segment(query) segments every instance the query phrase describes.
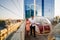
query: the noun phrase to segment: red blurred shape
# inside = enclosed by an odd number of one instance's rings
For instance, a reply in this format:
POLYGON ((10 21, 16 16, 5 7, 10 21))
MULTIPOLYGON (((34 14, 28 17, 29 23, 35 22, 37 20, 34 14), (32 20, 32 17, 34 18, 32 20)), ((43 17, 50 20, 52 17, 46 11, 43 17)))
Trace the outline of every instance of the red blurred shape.
POLYGON ((50 26, 48 25, 44 25, 44 31, 48 33, 49 31, 50 33, 50 26))
POLYGON ((41 25, 37 24, 37 25, 39 28, 41 34, 43 34, 43 25, 41 25))
POLYGON ((44 30, 50 30, 50 26, 49 25, 45 25, 44 28, 44 30))

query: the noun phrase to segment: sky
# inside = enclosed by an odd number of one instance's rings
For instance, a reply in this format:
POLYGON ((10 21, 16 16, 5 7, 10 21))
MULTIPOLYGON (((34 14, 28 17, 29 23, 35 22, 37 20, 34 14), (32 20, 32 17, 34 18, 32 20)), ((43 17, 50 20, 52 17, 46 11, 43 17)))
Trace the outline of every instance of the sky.
MULTIPOLYGON (((23 5, 27 5, 25 4, 29 5, 29 8, 31 4, 32 6, 34 4, 34 0, 23 0, 25 1, 19 0, 0 0, 0 19, 3 18, 23 18, 24 14, 23 16, 24 11, 25 7, 24 9, 25 6, 23 5)), ((54 0, 44 0, 44 16, 47 16, 52 17, 54 14, 54 0)), ((36 8, 38 12, 38 15, 41 16, 42 14, 41 15, 42 11, 42 6, 41 5, 42 1, 41 3, 42 0, 36 0, 36 3, 37 7, 36 8)), ((34 8, 33 6, 32 9, 34 8)))
POLYGON ((24 1, 22 0, 0 0, 0 19, 19 19, 23 18, 24 6, 24 1), (21 6, 21 4, 22 4, 22 5, 21 6))

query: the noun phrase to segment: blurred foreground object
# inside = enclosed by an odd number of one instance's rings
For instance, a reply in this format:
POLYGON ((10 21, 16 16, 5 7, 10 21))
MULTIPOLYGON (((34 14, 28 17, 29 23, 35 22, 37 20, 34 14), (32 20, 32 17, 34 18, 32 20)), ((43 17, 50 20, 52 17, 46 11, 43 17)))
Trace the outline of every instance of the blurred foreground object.
POLYGON ((51 32, 48 37, 48 40, 60 40, 60 23, 56 25, 51 32))
POLYGON ((51 23, 47 18, 43 17, 36 17, 36 23, 39 29, 40 34, 46 34, 50 33, 50 32, 52 29, 52 24, 51 23))

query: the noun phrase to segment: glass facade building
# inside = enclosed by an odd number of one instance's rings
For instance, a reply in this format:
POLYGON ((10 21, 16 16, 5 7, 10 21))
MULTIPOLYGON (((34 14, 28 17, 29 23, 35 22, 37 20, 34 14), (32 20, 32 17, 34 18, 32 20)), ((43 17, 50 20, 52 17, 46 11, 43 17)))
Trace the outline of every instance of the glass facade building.
MULTIPOLYGON (((52 17, 54 17, 54 0, 37 0, 35 1, 36 3, 35 5, 36 5, 36 16, 44 16, 44 17, 49 17, 50 18, 50 17, 52 18, 52 17)), ((34 14, 34 12, 33 13, 31 13, 32 10, 34 11, 34 0, 25 0, 24 2, 25 2, 25 11, 28 10, 27 12, 24 13, 27 14, 30 18, 31 14, 34 14), (29 13, 30 15, 28 15, 29 13), (31 10, 31 9, 33 9, 31 10), (30 11, 29 11, 30 10, 30 11)))

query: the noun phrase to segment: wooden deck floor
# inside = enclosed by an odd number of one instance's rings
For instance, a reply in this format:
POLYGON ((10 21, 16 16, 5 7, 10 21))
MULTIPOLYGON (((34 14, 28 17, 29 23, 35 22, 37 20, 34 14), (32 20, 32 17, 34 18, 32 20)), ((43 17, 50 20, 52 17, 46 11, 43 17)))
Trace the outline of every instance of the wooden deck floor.
POLYGON ((25 36, 25 40, 48 40, 47 35, 36 35, 36 37, 32 36, 25 36))

